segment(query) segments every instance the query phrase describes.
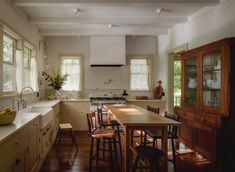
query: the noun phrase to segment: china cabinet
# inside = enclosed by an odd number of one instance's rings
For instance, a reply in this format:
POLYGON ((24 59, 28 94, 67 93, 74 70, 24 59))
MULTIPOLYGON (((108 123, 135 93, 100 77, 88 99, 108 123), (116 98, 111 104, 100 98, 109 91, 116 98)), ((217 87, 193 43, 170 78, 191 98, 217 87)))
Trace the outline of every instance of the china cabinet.
POLYGON ((235 38, 226 38, 185 52, 181 54, 182 58, 182 101, 180 107, 175 107, 175 111, 180 118, 181 125, 179 133, 179 138, 182 143, 204 156, 205 158, 213 163, 216 171, 220 172, 235 171, 235 98, 235 92, 233 88, 235 85, 235 38))

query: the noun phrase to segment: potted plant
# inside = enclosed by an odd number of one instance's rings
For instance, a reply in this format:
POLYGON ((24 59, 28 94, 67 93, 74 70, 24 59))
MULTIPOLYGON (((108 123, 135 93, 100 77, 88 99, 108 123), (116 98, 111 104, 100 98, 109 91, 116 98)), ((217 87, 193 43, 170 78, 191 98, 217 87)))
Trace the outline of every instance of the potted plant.
POLYGON ((59 91, 65 83, 66 79, 67 81, 68 74, 63 74, 62 76, 59 72, 53 71, 51 75, 49 74, 44 71, 43 70, 42 75, 48 83, 48 86, 52 86, 55 90, 56 92, 56 96, 59 97, 61 95, 59 91))

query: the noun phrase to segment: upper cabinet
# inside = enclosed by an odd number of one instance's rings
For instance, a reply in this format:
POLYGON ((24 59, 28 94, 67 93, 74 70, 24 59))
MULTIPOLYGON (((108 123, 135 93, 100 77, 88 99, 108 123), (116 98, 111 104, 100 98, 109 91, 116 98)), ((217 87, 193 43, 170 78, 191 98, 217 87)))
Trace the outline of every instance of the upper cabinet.
POLYGON ((182 102, 181 106, 189 109, 194 108, 201 111, 213 113, 224 116, 228 115, 229 111, 230 93, 229 77, 231 68, 230 65, 230 60, 233 53, 232 50, 234 39, 230 38, 225 39, 190 50, 182 54, 182 62, 183 66, 182 71, 182 102))

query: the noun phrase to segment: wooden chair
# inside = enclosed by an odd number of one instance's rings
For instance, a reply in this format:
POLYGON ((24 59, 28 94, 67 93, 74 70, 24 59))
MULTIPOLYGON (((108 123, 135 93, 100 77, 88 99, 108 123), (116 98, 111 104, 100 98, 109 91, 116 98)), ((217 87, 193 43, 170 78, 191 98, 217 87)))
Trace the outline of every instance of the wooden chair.
MULTIPOLYGON (((121 140, 120 129, 120 125, 121 125, 117 120, 111 119, 108 118, 107 114, 108 113, 104 114, 102 110, 103 107, 101 106, 97 106, 97 107, 98 123, 101 129, 102 127, 104 128, 111 127, 115 130, 116 127, 117 131, 118 139, 117 141, 119 145, 120 156, 122 160, 122 151, 121 140), (105 115, 106 117, 104 120, 103 116, 105 115)), ((103 144, 105 143, 104 141, 103 144)))
POLYGON ((138 168, 144 169, 149 168, 150 170, 150 172, 154 172, 155 170, 155 168, 157 172, 160 172, 159 160, 163 157, 163 152, 160 150, 156 148, 150 146, 146 146, 143 145, 135 147, 135 150, 137 154, 132 171, 133 172, 135 172, 138 167, 139 160, 142 159, 149 161, 149 166, 140 167, 138 168), (155 167, 154 169, 154 165, 156 165, 156 168, 155 167))
MULTIPOLYGON (((174 171, 176 172, 177 168, 176 167, 176 157, 175 144, 175 140, 178 139, 178 127, 176 126, 168 126, 168 139, 172 140, 171 141, 172 151, 172 157, 174 158, 168 160, 172 162, 173 162, 174 167, 174 171)), ((157 139, 161 139, 162 137, 162 131, 160 130, 151 130, 147 129, 149 130, 145 130, 146 134, 152 138, 153 138, 153 139, 154 144, 157 140, 157 139)), ((173 114, 171 114, 167 112, 165 112, 165 117, 169 118, 170 119, 178 121, 178 116, 177 116, 173 114)), ((155 146, 155 144, 152 145, 155 146)))
POLYGON ((62 123, 64 124, 59 124, 59 130, 57 135, 58 141, 56 150, 58 151, 60 144, 62 136, 67 134, 70 135, 70 136, 72 140, 73 144, 75 144, 77 151, 78 149, 78 145, 77 145, 75 137, 73 133, 73 129, 71 124, 69 123, 62 123))
POLYGON ((91 112, 87 114, 88 130, 89 128, 88 135, 91 139, 90 146, 89 165, 89 172, 91 172, 92 163, 93 159, 96 159, 96 168, 98 168, 99 152, 101 150, 103 150, 104 149, 100 149, 100 142, 104 140, 102 139, 108 140, 108 143, 110 158, 111 171, 114 171, 113 154, 112 156, 113 152, 114 152, 117 168, 118 167, 119 169, 118 160, 117 150, 115 137, 115 132, 114 130, 109 128, 101 129, 97 127, 96 116, 95 112, 91 112), (94 139, 96 139, 96 152, 93 156, 93 147, 94 139), (112 147, 114 147, 114 151, 112 149, 112 147))

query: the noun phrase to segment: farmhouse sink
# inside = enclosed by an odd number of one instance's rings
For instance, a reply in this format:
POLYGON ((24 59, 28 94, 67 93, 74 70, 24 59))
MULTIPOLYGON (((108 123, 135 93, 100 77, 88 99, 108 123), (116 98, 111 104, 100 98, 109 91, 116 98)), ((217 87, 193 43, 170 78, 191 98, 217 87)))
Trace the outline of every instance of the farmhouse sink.
POLYGON ((48 107, 32 107, 25 109, 24 112, 33 113, 40 113, 40 129, 43 129, 53 118, 53 109, 48 107))

